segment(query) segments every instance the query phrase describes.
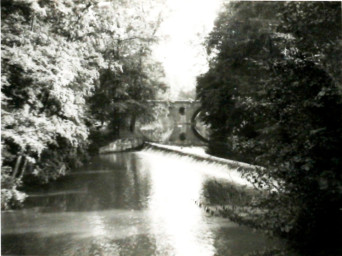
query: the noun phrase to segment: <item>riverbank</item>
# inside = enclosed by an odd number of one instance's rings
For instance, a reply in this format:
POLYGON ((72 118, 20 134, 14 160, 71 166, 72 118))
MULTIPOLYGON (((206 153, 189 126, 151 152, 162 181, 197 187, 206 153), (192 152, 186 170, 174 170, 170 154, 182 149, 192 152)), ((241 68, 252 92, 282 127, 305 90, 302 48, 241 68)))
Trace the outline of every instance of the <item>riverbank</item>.
POLYGON ((144 144, 144 142, 142 139, 138 138, 123 138, 125 139, 120 139, 116 140, 108 145, 100 148, 99 150, 99 154, 111 153, 115 153, 128 151, 133 150, 138 150, 142 148, 144 144))

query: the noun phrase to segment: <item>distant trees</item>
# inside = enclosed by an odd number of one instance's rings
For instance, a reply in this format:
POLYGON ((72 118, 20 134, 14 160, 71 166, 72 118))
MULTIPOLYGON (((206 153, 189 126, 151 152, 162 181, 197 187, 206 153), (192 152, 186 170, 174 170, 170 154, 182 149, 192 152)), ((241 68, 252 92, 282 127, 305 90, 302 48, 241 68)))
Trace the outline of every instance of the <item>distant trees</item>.
POLYGON ((341 85, 341 4, 336 2, 233 2, 227 5, 216 21, 215 27, 207 41, 208 52, 211 57, 209 71, 198 78, 197 94, 202 103, 204 121, 212 127, 210 150, 213 153, 246 161, 266 167, 253 174, 246 174, 256 186, 270 191, 268 199, 263 202, 270 211, 258 224, 286 236, 304 248, 309 255, 329 253, 318 248, 335 248, 338 235, 334 235, 337 227, 341 226, 342 184, 342 114, 341 85), (276 187, 270 180, 276 181, 276 187))
POLYGON ((13 179, 15 183, 22 170, 29 169, 31 173, 40 180, 46 182, 64 173, 68 166, 77 165, 79 153, 87 150, 89 130, 97 120, 116 120, 126 114, 139 113, 146 111, 141 101, 154 97, 161 86, 160 80, 163 73, 159 65, 151 60, 150 45, 157 40, 155 33, 161 21, 160 2, 156 1, 154 6, 148 2, 119 0, 104 2, 95 0, 79 1, 45 1, 7 0, 1 2, 2 39, 1 37, 2 57, 2 162, 3 166, 18 167, 20 171, 13 179))

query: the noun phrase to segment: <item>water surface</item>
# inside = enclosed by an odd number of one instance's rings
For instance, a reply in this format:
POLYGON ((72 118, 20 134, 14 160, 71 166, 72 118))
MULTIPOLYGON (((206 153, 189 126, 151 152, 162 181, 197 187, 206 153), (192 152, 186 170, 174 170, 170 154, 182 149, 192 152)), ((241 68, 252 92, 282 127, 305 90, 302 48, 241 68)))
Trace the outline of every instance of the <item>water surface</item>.
POLYGON ((198 206, 198 202, 210 201, 210 194, 206 189, 209 182, 226 183, 230 176, 229 168, 196 161, 186 157, 145 150, 145 151, 103 155, 96 157, 92 163, 49 185, 31 192, 22 210, 2 212, 2 255, 100 255, 141 256, 145 255, 206 256, 216 255, 229 256, 239 256, 253 251, 277 245, 281 242, 269 239, 261 233, 255 233, 249 228, 240 226, 224 218, 211 216, 198 206))

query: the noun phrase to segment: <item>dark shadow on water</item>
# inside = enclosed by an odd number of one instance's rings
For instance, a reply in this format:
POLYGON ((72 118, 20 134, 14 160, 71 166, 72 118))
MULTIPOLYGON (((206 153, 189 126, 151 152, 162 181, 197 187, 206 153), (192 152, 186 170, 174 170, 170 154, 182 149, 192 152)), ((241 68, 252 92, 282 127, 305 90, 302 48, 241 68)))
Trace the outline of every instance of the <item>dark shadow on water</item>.
POLYGON ((29 191, 32 196, 27 198, 25 202, 25 208, 40 207, 45 208, 45 211, 86 211, 116 209, 132 209, 137 210, 145 208, 148 195, 149 195, 150 186, 148 177, 141 176, 139 171, 141 167, 137 158, 133 153, 128 153, 124 154, 108 155, 100 157, 94 159, 94 162, 82 169, 77 170, 70 175, 62 178, 46 186, 29 191))
MULTIPOLYGON (((183 255, 182 252, 189 252, 196 251, 197 248, 185 247, 178 247, 166 240, 162 241, 155 236, 159 234, 141 234, 127 237, 120 239, 112 239, 108 237, 95 237, 79 238, 72 233, 46 236, 39 233, 26 233, 24 234, 7 234, 2 236, 2 255, 28 255, 89 256, 101 255, 140 256, 144 256, 161 255, 165 256, 178 255, 183 255)), ((212 241, 213 254, 208 254, 208 256, 214 255, 217 256, 241 256, 256 250, 260 250, 271 247, 276 243, 279 247, 279 242, 275 242, 266 238, 264 235, 257 235, 250 232, 250 230, 239 227, 230 227, 228 228, 220 228, 216 233, 214 237, 210 238, 212 241)))
POLYGON ((203 187, 203 192, 204 202, 209 205, 226 205, 245 206, 249 205, 255 196, 259 195, 259 192, 244 186, 239 185, 228 182, 222 181, 223 180, 218 181, 214 179, 209 179, 204 182, 203 187))
POLYGON ((28 233, 24 234, 6 235, 2 236, 2 248, 1 255, 28 255, 65 256, 81 256, 110 255, 130 256, 171 255, 173 254, 169 251, 159 252, 156 244, 156 240, 153 236, 143 235, 138 235, 116 240, 103 237, 96 237, 77 239, 74 238, 74 234, 68 234, 48 236, 43 237, 38 233, 28 233))

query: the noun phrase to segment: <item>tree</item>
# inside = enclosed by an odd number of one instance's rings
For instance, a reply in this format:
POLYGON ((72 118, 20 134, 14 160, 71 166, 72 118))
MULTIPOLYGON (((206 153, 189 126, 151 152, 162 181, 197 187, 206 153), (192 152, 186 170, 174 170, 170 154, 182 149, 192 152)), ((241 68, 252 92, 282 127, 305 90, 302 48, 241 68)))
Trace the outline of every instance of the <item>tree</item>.
POLYGON ((335 253, 338 243, 337 227, 341 225, 341 215, 342 195, 341 191, 342 179, 340 172, 342 165, 342 108, 340 76, 340 60, 332 55, 340 54, 341 26, 341 3, 331 2, 274 3, 266 2, 251 3, 245 2, 236 2, 228 5, 217 21, 216 25, 207 42, 209 50, 214 53, 211 59, 209 71, 198 79, 197 93, 205 111, 204 120, 212 127, 211 142, 214 147, 217 137, 225 141, 226 147, 220 153, 266 167, 246 174, 257 188, 269 191, 266 199, 259 205, 268 208, 267 214, 258 223, 259 227, 268 228, 277 233, 285 236, 301 249, 303 254, 316 255, 335 253))
MULTIPOLYGON (((30 174, 45 182, 64 174, 67 169, 78 164, 79 154, 87 150, 89 129, 99 116, 89 110, 88 100, 97 90, 99 84, 103 84, 109 74, 120 80, 119 84, 123 91, 115 90, 123 95, 129 95, 133 87, 138 84, 137 77, 154 89, 148 73, 153 71, 144 55, 149 51, 148 45, 157 38, 150 32, 157 28, 161 17, 157 11, 155 15, 147 15, 142 3, 124 0, 108 2, 94 0, 70 1, 7 0, 2 2, 1 10, 2 32, 2 148, 2 165, 12 167, 13 187, 26 169, 30 170, 30 174)), ((131 97, 132 103, 132 108, 135 99, 131 97)))
POLYGON ((207 40, 207 49, 210 60, 209 64, 210 68, 208 72, 198 78, 197 95, 202 103, 204 121, 211 125, 211 139, 209 145, 209 150, 214 154, 224 155, 227 150, 231 150, 230 155, 235 153, 231 151, 232 143, 228 138, 231 134, 234 128, 243 124, 242 130, 249 136, 255 136, 255 128, 253 132, 252 125, 245 116, 245 112, 241 101, 249 99, 251 94, 256 94, 260 92, 264 82, 270 74, 269 63, 270 59, 280 54, 277 48, 272 47, 271 40, 279 40, 279 36, 272 34, 276 21, 276 14, 273 10, 280 3, 266 2, 233 2, 227 5, 216 21, 214 30, 210 34, 207 40))
POLYGON ((82 12, 87 12, 93 2, 60 2, 56 3, 40 1, 3 1, 2 6, 2 91, 3 95, 2 106, 2 140, 6 157, 4 164, 10 164, 19 155, 23 155, 32 162, 39 162, 35 167, 35 173, 41 173, 43 168, 51 173, 45 177, 54 176, 63 166, 62 162, 56 161, 46 154, 50 147, 62 149, 59 156, 64 160, 78 148, 84 144, 88 134, 85 122, 86 116, 85 99, 90 93, 98 74, 97 70, 101 65, 102 56, 97 52, 89 41, 78 39, 77 35, 88 30, 90 23, 96 18, 90 14, 85 17, 82 12), (65 151, 65 147, 72 150, 65 151), (45 161, 39 160, 46 157, 45 161))
MULTIPOLYGON (((151 46, 158 40, 156 33, 161 21, 161 13, 156 11, 159 7, 151 4, 135 2, 137 3, 125 6, 126 12, 121 12, 120 18, 114 25, 120 28, 121 34, 114 34, 108 35, 111 46, 106 47, 106 62, 108 62, 108 67, 100 70, 100 79, 95 89, 94 94, 89 100, 94 117, 102 123, 106 120, 117 135, 119 135, 120 128, 124 127, 133 132, 136 120, 141 116, 148 114, 151 108, 146 104, 146 100, 154 99, 158 94, 158 92, 165 90, 163 82, 163 71, 160 64, 154 61, 151 57, 151 46), (147 12, 157 14, 150 16, 145 15, 147 12), (115 64, 113 67, 111 63, 115 64)), ((108 8, 115 8, 115 3, 114 5, 108 8)), ((113 9, 110 13, 114 13, 113 9)))
POLYGON ((342 85, 341 66, 342 57, 341 59, 341 26, 339 22, 341 19, 341 15, 340 4, 337 2, 328 4, 323 2, 309 2, 307 3, 298 2, 294 3, 286 3, 279 14, 279 24, 276 30, 283 33, 291 33, 294 37, 296 46, 301 53, 306 59, 314 62, 322 68, 336 81, 338 85, 342 85))

